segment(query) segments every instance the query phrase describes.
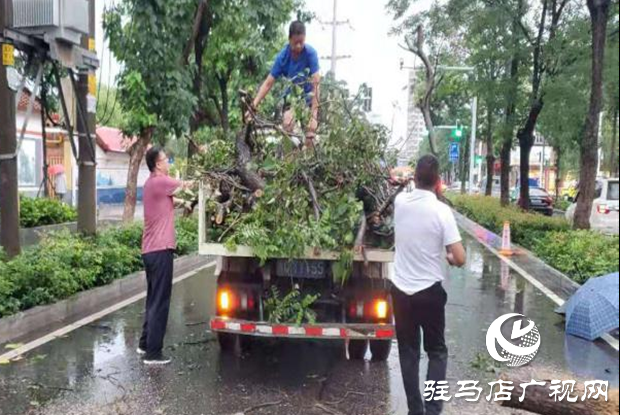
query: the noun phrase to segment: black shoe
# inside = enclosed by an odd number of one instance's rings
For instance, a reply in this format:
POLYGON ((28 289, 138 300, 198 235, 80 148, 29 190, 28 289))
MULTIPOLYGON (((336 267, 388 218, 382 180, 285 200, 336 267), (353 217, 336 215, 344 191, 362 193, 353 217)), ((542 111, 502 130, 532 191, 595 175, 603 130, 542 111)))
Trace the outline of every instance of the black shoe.
POLYGON ((143 363, 146 365, 161 366, 166 365, 171 363, 171 359, 166 357, 161 354, 152 357, 148 356, 147 356, 143 359, 143 363))

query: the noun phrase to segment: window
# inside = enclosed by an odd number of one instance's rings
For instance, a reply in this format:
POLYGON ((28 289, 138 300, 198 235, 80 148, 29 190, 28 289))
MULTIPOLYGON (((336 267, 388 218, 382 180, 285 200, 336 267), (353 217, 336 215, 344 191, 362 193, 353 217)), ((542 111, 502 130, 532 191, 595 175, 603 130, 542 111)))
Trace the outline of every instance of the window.
POLYGON ((37 146, 35 140, 24 139, 21 146, 18 158, 18 181, 20 187, 34 187, 38 186, 37 179, 37 171, 36 154, 37 146))
POLYGON ((608 196, 608 200, 613 201, 619 201, 620 186, 620 182, 609 182, 608 196))

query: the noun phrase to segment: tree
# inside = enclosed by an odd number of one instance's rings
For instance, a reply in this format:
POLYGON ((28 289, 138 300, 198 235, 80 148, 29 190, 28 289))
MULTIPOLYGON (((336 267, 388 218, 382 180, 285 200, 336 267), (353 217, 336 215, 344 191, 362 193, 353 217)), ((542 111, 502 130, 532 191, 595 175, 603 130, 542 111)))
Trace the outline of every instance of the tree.
MULTIPOLYGON (((605 63, 605 105, 608 123, 612 124, 607 130, 608 135, 607 144, 604 152, 608 161, 607 168, 611 176, 618 177, 619 171, 619 146, 618 128, 620 105, 620 78, 618 75, 620 42, 620 38, 617 30, 610 35, 607 49, 605 63)), ((611 14, 613 18, 610 22, 610 27, 618 27, 619 11, 619 4, 616 3, 611 14)))
POLYGON ((412 7, 418 0, 390 0, 386 7, 393 17, 396 23, 391 33, 396 36, 401 36, 405 44, 400 47, 410 52, 422 61, 424 68, 424 89, 417 104, 423 115, 426 128, 429 133, 429 144, 431 152, 436 155, 439 153, 435 142, 437 133, 434 129, 432 110, 434 95, 445 78, 445 71, 441 70, 440 66, 446 66, 465 62, 466 53, 461 44, 462 33, 459 25, 455 25, 446 18, 447 9, 443 5, 435 4, 426 12, 407 14, 412 7))
POLYGON ((531 74, 529 108, 526 118, 517 132, 517 137, 520 147, 520 195, 521 207, 529 211, 530 191, 529 181, 530 165, 530 155, 535 139, 535 133, 539 117, 544 107, 546 77, 557 69, 557 57, 562 51, 564 45, 557 43, 556 39, 567 8, 571 0, 542 0, 541 9, 534 10, 538 16, 537 22, 533 31, 522 22, 518 22, 523 30, 529 46, 532 60, 532 70, 531 74))
POLYGON ((137 179, 140 166, 147 148, 152 142, 163 144, 170 135, 180 135, 188 130, 189 122, 196 100, 192 92, 192 77, 194 65, 185 63, 183 53, 189 43, 193 43, 193 20, 196 9, 195 0, 178 0, 174 2, 142 0, 124 0, 106 13, 104 19, 104 30, 110 42, 110 47, 116 58, 124 66, 118 77, 119 104, 127 117, 123 132, 130 137, 136 136, 138 140, 129 148, 130 158, 123 221, 133 220, 137 195, 137 179))
POLYGON ((569 170, 578 170, 579 166, 570 164, 574 150, 578 147, 585 128, 583 114, 587 113, 587 99, 590 87, 588 73, 590 69, 589 22, 587 16, 583 15, 568 22, 560 36, 562 42, 572 46, 560 54, 556 72, 549 76, 545 89, 546 101, 552 104, 546 106, 540 117, 539 124, 539 131, 549 144, 553 147, 556 158, 556 192, 560 194, 562 178, 569 170), (554 105, 560 102, 564 105, 554 105))
POLYGON ((575 216, 575 229, 589 229, 591 212, 594 199, 598 159, 598 153, 599 115, 602 109, 603 93, 603 76, 604 70, 605 48, 608 34, 607 29, 611 0, 588 0, 587 3, 591 18, 592 42, 592 63, 591 82, 590 105, 585 124, 585 133, 581 145, 580 197, 578 201, 575 216))

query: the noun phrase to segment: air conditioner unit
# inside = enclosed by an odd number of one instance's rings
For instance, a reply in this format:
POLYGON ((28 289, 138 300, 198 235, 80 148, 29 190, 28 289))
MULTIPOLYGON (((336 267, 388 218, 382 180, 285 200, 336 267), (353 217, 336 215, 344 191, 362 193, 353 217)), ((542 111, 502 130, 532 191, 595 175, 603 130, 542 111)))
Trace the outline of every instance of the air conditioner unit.
POLYGON ((77 45, 81 43, 82 35, 89 34, 89 0, 13 0, 13 28, 27 34, 40 37, 50 44, 62 41, 77 45))

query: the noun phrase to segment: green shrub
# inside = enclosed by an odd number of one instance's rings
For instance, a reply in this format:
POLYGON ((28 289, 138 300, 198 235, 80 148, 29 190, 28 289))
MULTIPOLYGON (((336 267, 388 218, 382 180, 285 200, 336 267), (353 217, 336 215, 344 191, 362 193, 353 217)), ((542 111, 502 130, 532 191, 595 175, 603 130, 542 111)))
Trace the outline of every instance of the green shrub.
POLYGON ((536 255, 560 271, 566 274, 579 283, 585 283, 589 277, 604 275, 618 271, 620 267, 619 252, 620 240, 618 236, 608 236, 589 231, 569 231, 565 232, 552 232, 537 240, 532 248, 536 255))
POLYGON ((619 238, 604 235, 591 231, 575 231, 571 229, 568 222, 562 218, 551 218, 536 214, 526 213, 514 206, 502 207, 497 199, 481 196, 451 195, 450 199, 459 212, 488 229, 497 234, 501 234, 504 221, 510 221, 513 241, 530 250, 537 256, 556 269, 564 273, 579 283, 585 282, 589 278, 619 271, 619 238))
POLYGON ((455 195, 449 198, 459 212, 488 229, 497 234, 501 234, 503 227, 505 221, 510 221, 512 230, 512 237, 514 242, 527 247, 531 246, 537 239, 543 236, 548 232, 557 231, 566 231, 570 229, 569 223, 564 218, 552 218, 537 214, 524 212, 515 206, 502 207, 499 200, 495 198, 480 196, 455 195))
POLYGON ((72 207, 55 199, 39 198, 29 198, 24 196, 20 196, 20 227, 27 228, 58 224, 75 221, 77 218, 77 211, 72 207))
POLYGON ((194 218, 181 218, 177 220, 176 226, 177 246, 177 255, 182 256, 196 251, 198 246, 198 221, 194 218))
MULTIPOLYGON (((8 261, 0 261, 0 318, 35 306, 49 304, 67 298, 81 291, 106 284, 142 269, 141 248, 142 224, 133 224, 128 226, 108 229, 93 238, 82 237, 72 234, 67 231, 50 233, 44 236, 40 244, 24 251, 21 255, 8 261)), ((185 255, 197 250, 197 221, 193 219, 177 219, 178 255, 185 255)))

